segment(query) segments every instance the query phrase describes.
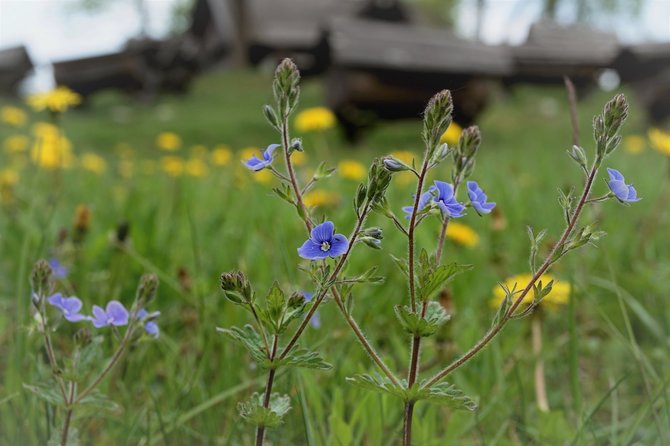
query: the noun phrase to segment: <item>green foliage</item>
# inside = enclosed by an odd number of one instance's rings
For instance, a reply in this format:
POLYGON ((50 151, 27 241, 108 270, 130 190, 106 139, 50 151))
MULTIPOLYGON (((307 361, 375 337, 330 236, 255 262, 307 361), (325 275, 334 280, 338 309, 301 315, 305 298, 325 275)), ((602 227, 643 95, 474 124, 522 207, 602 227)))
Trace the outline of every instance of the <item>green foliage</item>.
POLYGON ((421 314, 414 313, 409 306, 395 306, 395 312, 398 319, 406 332, 414 336, 425 337, 429 337, 436 333, 439 328, 450 319, 450 315, 445 310, 440 303, 432 301, 425 304, 427 305, 425 317, 421 317, 421 314))
POLYGON ((418 288, 420 299, 425 302, 432 300, 437 294, 445 288, 447 284, 453 280, 457 275, 472 268, 472 265, 462 265, 455 263, 444 265, 439 265, 435 266, 435 262, 433 257, 428 255, 427 251, 423 249, 420 254, 419 259, 418 288))
POLYGON ((272 364, 274 368, 287 366, 292 367, 326 370, 331 369, 332 365, 328 363, 322 358, 318 352, 308 350, 300 347, 296 347, 289 352, 284 359, 274 360, 272 364))
POLYGON ((263 402, 263 394, 255 393, 246 401, 238 404, 238 411, 241 417, 255 426, 264 426, 269 428, 273 428, 282 424, 284 415, 291 409, 291 403, 289 395, 281 395, 277 393, 272 393, 269 402, 269 407, 264 407, 263 402))
POLYGON ((252 325, 247 324, 242 328, 236 327, 232 327, 228 329, 217 327, 217 331, 245 348, 256 362, 263 365, 270 366, 267 362, 267 357, 268 353, 263 346, 261 338, 252 325))

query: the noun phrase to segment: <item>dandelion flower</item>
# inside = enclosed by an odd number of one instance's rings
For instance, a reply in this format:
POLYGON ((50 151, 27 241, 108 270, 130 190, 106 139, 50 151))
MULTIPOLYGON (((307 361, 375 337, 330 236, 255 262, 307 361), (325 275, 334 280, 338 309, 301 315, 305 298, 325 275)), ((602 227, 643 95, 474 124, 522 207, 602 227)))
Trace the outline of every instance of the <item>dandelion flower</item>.
MULTIPOLYGON (((571 284, 558 280, 553 276, 549 274, 542 274, 536 284, 541 280, 544 287, 550 282, 554 280, 550 293, 543 298, 541 305, 546 305, 550 309, 555 310, 561 305, 568 304, 571 292, 571 284)), ((508 278, 502 283, 511 290, 516 286, 516 291, 522 291, 531 281, 532 275, 528 273, 523 273, 508 278)), ((493 290, 493 298, 490 303, 495 308, 499 307, 505 297, 505 292, 500 286, 496 286, 493 290)), ((531 289, 523 299, 521 305, 528 305, 533 302, 534 294, 531 289)), ((514 296, 518 297, 518 293, 514 296)))
POLYGON ((211 154, 212 164, 219 166, 225 166, 229 164, 232 158, 232 153, 229 147, 224 145, 220 145, 215 147, 211 154))
POLYGON ((307 160, 307 156, 304 152, 298 151, 294 151, 291 155, 291 161, 294 166, 301 166, 305 165, 307 160))
POLYGON ((478 245, 480 239, 478 234, 470 227, 464 224, 456 222, 450 222, 447 227, 446 236, 457 243, 466 247, 472 248, 478 245))
POLYGON ((463 130, 461 126, 455 122, 453 120, 450 125, 447 129, 443 134, 441 138, 441 143, 446 143, 450 146, 454 146, 458 143, 460 136, 463 130))
POLYGON ((161 169, 165 172, 170 176, 175 177, 181 176, 184 171, 184 163, 182 159, 178 157, 174 156, 166 156, 161 159, 161 169))
POLYGON ((644 151, 646 144, 644 137, 637 135, 628 135, 623 140, 623 146, 625 151, 632 154, 638 154, 644 151))
POLYGON ((321 132, 329 129, 335 126, 336 118, 332 111, 325 107, 315 107, 306 109, 297 114, 295 121, 296 129, 300 132, 321 132))
POLYGON ((31 151, 31 157, 34 163, 41 167, 49 170, 70 167, 73 162, 72 148, 69 140, 60 131, 57 127, 49 124, 42 123, 35 126, 36 140, 31 151))
POLYGON ((5 106, 0 109, 0 121, 1 121, 11 126, 18 127, 23 126, 27 119, 26 113, 21 109, 17 107, 9 106, 5 106))
POLYGON ((670 133, 668 133, 656 128, 653 128, 648 131, 648 136, 651 143, 651 147, 665 155, 670 156, 670 133))
POLYGON ((207 167, 205 163, 202 159, 198 158, 190 158, 185 164, 185 172, 189 175, 195 177, 202 177, 207 175, 208 171, 207 167))
POLYGON ((311 208, 314 207, 319 207, 333 205, 339 201, 339 197, 335 194, 331 192, 320 189, 316 189, 308 193, 303 196, 303 201, 306 206, 311 208))
POLYGON ((43 93, 34 94, 28 98, 28 105, 36 111, 41 111, 47 109, 52 112, 60 113, 65 111, 72 107, 81 104, 81 96, 67 87, 63 86, 59 86, 53 90, 43 93))
POLYGON ((360 181, 366 178, 366 170, 365 166, 361 163, 357 161, 353 160, 342 160, 338 165, 338 172, 340 176, 346 179, 356 181, 360 181))
POLYGON ((179 149, 182 145, 182 141, 181 137, 177 134, 173 132, 161 132, 156 138, 156 145, 159 149, 167 151, 175 151, 179 149))
POLYGON ((80 158, 80 164, 82 168, 88 171, 92 172, 96 174, 100 174, 104 173, 107 167, 107 164, 104 158, 94 153, 84 153, 80 158))
POLYGON ((14 135, 6 138, 4 141, 3 145, 6 151, 13 154, 25 152, 27 150, 29 143, 29 138, 23 135, 14 135))

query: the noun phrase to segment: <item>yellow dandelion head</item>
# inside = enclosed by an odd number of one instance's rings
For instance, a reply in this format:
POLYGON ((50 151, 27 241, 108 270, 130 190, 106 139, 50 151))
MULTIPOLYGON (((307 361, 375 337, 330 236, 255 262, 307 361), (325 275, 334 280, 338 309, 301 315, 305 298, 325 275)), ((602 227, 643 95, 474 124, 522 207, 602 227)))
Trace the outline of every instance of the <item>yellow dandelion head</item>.
POLYGON ((3 144, 4 148, 7 152, 12 154, 21 153, 25 152, 28 148, 29 144, 29 138, 23 135, 13 135, 6 138, 3 144))
MULTIPOLYGON (((553 280, 553 284, 551 292, 543 298, 541 305, 553 310, 557 310, 558 306, 566 304, 569 302, 571 291, 571 285, 566 282, 558 280, 553 276, 549 274, 543 274, 536 283, 537 285, 542 280, 543 287, 553 280)), ((516 291, 523 290, 530 282, 533 276, 529 273, 523 273, 508 278, 502 283, 511 290, 516 286, 516 291)), ((500 286, 496 286, 493 291, 493 297, 490 304, 497 309, 505 297, 505 292, 500 286)), ((522 305, 529 305, 533 300, 533 292, 532 290, 523 298, 522 305)))
POLYGON ((184 169, 187 174, 194 177, 202 177, 207 175, 208 170, 206 165, 201 158, 190 158, 185 164, 184 169))
POLYGON ((179 149, 182 145, 182 141, 181 137, 177 134, 173 132, 163 132, 158 134, 155 142, 157 147, 162 150, 171 151, 175 151, 179 149))
POLYGON ((296 129, 300 132, 319 132, 327 130, 335 126, 336 118, 332 111, 325 107, 312 107, 314 108, 309 108, 302 111, 296 115, 295 122, 296 129))
POLYGON ((161 158, 160 162, 162 170, 170 176, 177 177, 182 175, 184 171, 184 163, 182 159, 178 157, 174 156, 166 156, 161 158))
POLYGON ((274 178, 273 174, 269 171, 266 169, 263 170, 255 172, 252 173, 252 178, 257 182, 263 184, 268 184, 272 182, 274 178))
POLYGON ((665 155, 670 156, 670 133, 664 131, 657 128, 653 128, 648 131, 648 135, 652 148, 656 150, 665 155))
POLYGON ((450 125, 444 133, 441 138, 441 143, 446 143, 450 146, 456 145, 458 142, 461 134, 463 130, 461 126, 455 122, 453 120, 450 125))
POLYGON ((72 153, 72 149, 70 141, 58 131, 54 132, 48 131, 43 131, 37 136, 31 151, 31 158, 34 163, 39 166, 46 169, 56 169, 69 167, 73 164, 74 158, 72 153))
POLYGON ((94 153, 84 153, 80 158, 80 164, 83 169, 92 172, 96 174, 100 174, 104 173, 107 167, 107 164, 104 158, 94 153))
POLYGON ((0 187, 11 187, 18 183, 19 179, 19 173, 14 169, 9 168, 7 169, 3 169, 0 173, 0 187))
POLYGON ((225 166, 229 164, 232 158, 232 151, 228 146, 224 145, 219 145, 214 148, 211 155, 212 163, 218 166, 225 166))
POLYGON ((469 248, 477 246, 480 239, 477 233, 470 227, 464 224, 456 222, 449 222, 447 229, 446 236, 457 243, 469 248))
POLYGON ((623 146, 625 151, 632 154, 637 154, 643 152, 646 146, 646 142, 645 138, 639 135, 630 135, 623 138, 623 146))
POLYGON ((43 93, 34 94, 28 98, 28 105, 36 111, 41 111, 47 109, 50 111, 59 113, 64 112, 70 108, 81 103, 81 96, 67 87, 63 86, 59 86, 53 90, 43 93))
POLYGON ((313 207, 333 206, 339 202, 339 196, 331 192, 324 190, 320 189, 316 189, 304 195, 303 199, 305 206, 312 208, 313 207))
POLYGON ((360 181, 365 179, 367 172, 365 166, 361 163, 357 161, 353 160, 342 160, 338 165, 338 172, 341 177, 351 180, 356 181, 360 181))
POLYGON ((7 124, 11 126, 19 127, 24 125, 27 120, 27 116, 25 112, 21 109, 17 107, 11 106, 5 106, 0 109, 0 121, 7 124))

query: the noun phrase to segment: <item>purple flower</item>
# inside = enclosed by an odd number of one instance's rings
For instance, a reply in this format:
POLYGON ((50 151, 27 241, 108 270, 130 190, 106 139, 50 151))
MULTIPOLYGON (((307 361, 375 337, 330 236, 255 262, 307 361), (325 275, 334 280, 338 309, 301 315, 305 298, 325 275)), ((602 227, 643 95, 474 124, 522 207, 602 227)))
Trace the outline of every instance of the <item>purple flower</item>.
POLYGON ((53 276, 58 279, 63 279, 67 277, 68 273, 68 269, 59 262, 57 258, 53 257, 49 259, 48 263, 52 270, 53 276))
POLYGON ((497 204, 494 202, 487 202, 487 196, 484 192, 479 186, 477 182, 473 181, 467 181, 467 190, 470 201, 473 207, 479 215, 486 214, 490 213, 497 204))
POLYGON ((120 326, 127 325, 129 318, 129 313, 121 303, 115 300, 111 300, 107 305, 106 310, 96 305, 93 306, 93 314, 92 323, 97 328, 108 326, 120 326))
POLYGON ((612 192, 620 202, 625 203, 636 202, 641 200, 637 197, 637 193, 635 189, 632 185, 626 185, 624 177, 618 170, 607 168, 608 173, 610 178, 608 182, 608 186, 612 192))
MULTIPOLYGON (((435 181, 433 186, 430 187, 427 192, 422 194, 419 201, 418 211, 421 211, 431 200, 435 202, 441 210, 444 217, 458 218, 464 215, 465 206, 457 201, 454 192, 453 186, 448 183, 440 181, 435 181)), ((412 206, 403 207, 407 219, 411 218, 413 210, 412 206)))
POLYGON ((255 172, 259 171, 271 165, 273 158, 273 152, 281 145, 277 144, 270 144, 262 154, 262 159, 259 159, 255 154, 249 159, 244 162, 245 166, 249 169, 255 172))
POLYGON ((146 332, 154 338, 158 338, 160 334, 160 330, 157 323, 153 320, 161 314, 157 311, 150 313, 143 308, 137 312, 137 317, 140 321, 144 321, 144 328, 146 332))
POLYGON ((77 322, 90 319, 90 317, 80 314, 82 307, 82 301, 76 297, 63 297, 61 293, 55 293, 47 299, 48 303, 57 308, 61 311, 65 319, 71 322, 77 322))
MULTIPOLYGON (((311 319, 310 320, 310 324, 313 328, 318 329, 321 327, 320 314, 319 316, 318 309, 313 315, 311 319)), ((313 297, 313 293, 310 293, 303 291, 303 296, 306 302, 310 302, 311 301, 313 297)))
POLYGON ((334 258, 344 254, 347 250, 349 245, 347 238, 341 234, 334 234, 334 224, 330 221, 326 221, 312 229, 310 238, 298 249, 299 255, 303 258, 313 260, 324 259, 328 257, 334 258))

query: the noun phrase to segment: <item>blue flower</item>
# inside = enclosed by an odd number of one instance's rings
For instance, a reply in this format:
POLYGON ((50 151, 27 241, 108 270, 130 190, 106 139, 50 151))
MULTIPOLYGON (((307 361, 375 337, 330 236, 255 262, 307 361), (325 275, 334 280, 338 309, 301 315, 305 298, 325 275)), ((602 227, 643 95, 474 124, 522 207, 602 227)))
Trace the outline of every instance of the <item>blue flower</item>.
POLYGON ((330 221, 326 221, 312 229, 310 238, 298 249, 298 254, 303 258, 313 260, 324 259, 328 257, 334 258, 344 254, 347 250, 349 245, 347 238, 341 234, 334 234, 334 224, 330 221))
POLYGON ((262 159, 259 159, 255 154, 249 159, 244 162, 245 166, 249 169, 255 172, 263 169, 271 165, 273 161, 273 152, 281 145, 277 144, 270 144, 262 154, 262 159))
POLYGON ((637 197, 637 193, 635 189, 632 185, 626 185, 624 177, 618 170, 607 168, 608 173, 610 178, 608 182, 608 186, 612 192, 620 202, 625 203, 636 202, 641 200, 637 197))
MULTIPOLYGON (((318 329, 321 327, 320 315, 319 314, 318 309, 313 315, 311 319, 310 320, 310 324, 313 328, 318 329)), ((313 297, 313 293, 309 293, 305 291, 302 292, 303 296, 306 302, 310 302, 311 301, 313 297)))
POLYGON ((111 300, 107 305, 106 310, 96 305, 93 306, 93 314, 92 323, 97 328, 108 326, 120 326, 127 325, 129 318, 129 313, 121 303, 115 300, 111 300))
POLYGON ((160 334, 160 330, 157 323, 153 320, 161 314, 157 311, 150 313, 143 308, 138 311, 137 316, 139 320, 144 322, 144 328, 147 333, 154 338, 158 338, 160 334))
POLYGON ((59 262, 57 258, 53 257, 49 259, 48 263, 52 270, 53 276, 58 279, 63 279, 67 277, 69 270, 59 262))
POLYGON ((90 317, 80 314, 82 306, 81 300, 76 297, 63 297, 61 293, 55 293, 47 299, 48 303, 57 308, 61 311, 65 319, 71 322, 77 322, 90 319, 90 317))
POLYGON ((484 192, 479 186, 477 182, 473 181, 467 181, 467 190, 470 201, 473 207, 479 215, 486 214, 490 213, 497 204, 494 202, 487 202, 487 196, 484 192))
MULTIPOLYGON (((464 215, 465 206, 457 201, 454 192, 453 186, 448 183, 440 181, 435 181, 433 186, 430 187, 427 192, 422 194, 419 201, 418 211, 421 211, 431 200, 435 202, 441 210, 444 217, 458 218, 464 215)), ((408 206, 402 208, 406 214, 405 218, 410 219, 413 211, 413 206, 408 206)))

